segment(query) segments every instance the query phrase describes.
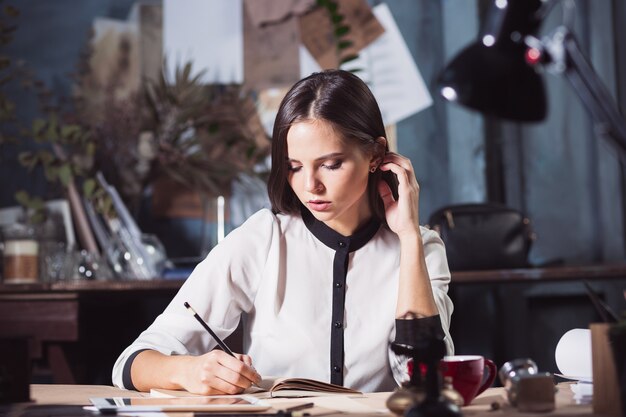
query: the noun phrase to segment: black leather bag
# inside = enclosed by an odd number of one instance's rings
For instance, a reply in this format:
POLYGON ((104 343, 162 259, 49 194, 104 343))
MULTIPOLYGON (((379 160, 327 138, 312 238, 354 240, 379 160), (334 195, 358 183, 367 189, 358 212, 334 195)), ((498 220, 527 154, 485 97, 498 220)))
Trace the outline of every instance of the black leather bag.
POLYGON ((434 212, 429 219, 429 224, 432 229, 438 231, 445 244, 450 270, 476 270, 521 268, 528 267, 528 256, 534 236, 528 219, 519 211, 499 204, 491 203, 476 203, 445 206, 434 212))

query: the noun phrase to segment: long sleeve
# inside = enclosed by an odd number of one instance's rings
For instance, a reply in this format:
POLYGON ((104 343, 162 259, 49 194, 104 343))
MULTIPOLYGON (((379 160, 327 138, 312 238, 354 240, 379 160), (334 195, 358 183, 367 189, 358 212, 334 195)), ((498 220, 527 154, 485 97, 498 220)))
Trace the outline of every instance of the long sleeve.
POLYGON ((148 349, 155 350, 167 355, 203 354, 215 347, 216 343, 187 310, 183 305, 186 300, 221 338, 225 338, 236 329, 242 312, 249 311, 252 307, 275 232, 275 226, 269 211, 262 211, 253 216, 243 225, 232 232, 199 263, 168 306, 155 320, 129 347, 124 350, 115 363, 112 376, 114 385, 124 388, 133 388, 130 378, 130 364, 138 352, 148 349))
MULTIPOLYGON (((443 242, 437 233, 431 230, 421 228, 426 263, 431 283, 433 294, 438 311, 438 315, 412 320, 396 320, 394 342, 402 344, 411 345, 416 341, 411 338, 420 333, 427 333, 444 340, 447 355, 454 355, 454 345, 449 332, 450 322, 453 309, 453 305, 447 293, 451 277, 448 265, 443 242)), ((408 375, 407 363, 409 358, 397 354, 389 349, 390 362, 395 379, 398 384, 407 379, 408 375)))

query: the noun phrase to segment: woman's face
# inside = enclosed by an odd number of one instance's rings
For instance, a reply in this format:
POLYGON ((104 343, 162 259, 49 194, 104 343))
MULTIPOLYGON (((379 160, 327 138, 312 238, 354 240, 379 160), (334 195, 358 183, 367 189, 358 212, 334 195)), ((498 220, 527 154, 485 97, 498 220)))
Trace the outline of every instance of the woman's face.
POLYGON ((319 120, 296 122, 289 130, 287 137, 288 182, 299 199, 311 212, 315 217, 342 235, 349 236, 360 226, 368 221, 371 215, 367 194, 369 172, 372 157, 364 153, 355 145, 343 140, 329 123, 319 120))

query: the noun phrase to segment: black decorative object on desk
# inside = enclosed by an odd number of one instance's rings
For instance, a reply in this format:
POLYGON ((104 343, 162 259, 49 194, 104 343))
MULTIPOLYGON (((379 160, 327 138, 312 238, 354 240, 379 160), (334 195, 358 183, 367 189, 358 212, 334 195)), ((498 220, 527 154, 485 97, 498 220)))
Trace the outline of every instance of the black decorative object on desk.
MULTIPOLYGON (((405 417, 419 417, 423 416, 434 417, 458 417, 463 416, 458 406, 442 395, 442 384, 439 366, 440 361, 444 356, 446 351, 445 344, 442 337, 437 336, 431 327, 417 333, 411 340, 415 340, 415 346, 392 343, 391 348, 395 353, 411 357, 413 361, 413 370, 409 383, 400 389, 405 393, 415 392, 414 402, 404 412, 405 417), (421 365, 425 367, 425 375, 422 375, 421 365)), ((387 405, 391 410, 390 401, 387 405)), ((397 395, 397 399, 404 399, 397 395)))

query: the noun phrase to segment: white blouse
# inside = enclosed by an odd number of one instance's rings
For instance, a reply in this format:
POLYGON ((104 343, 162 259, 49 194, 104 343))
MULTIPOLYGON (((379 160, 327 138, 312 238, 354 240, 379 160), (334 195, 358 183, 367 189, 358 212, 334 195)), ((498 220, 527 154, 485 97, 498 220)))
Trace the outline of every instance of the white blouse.
MULTIPOLYGON (((275 214, 264 208, 253 215, 242 225, 227 235, 194 270, 165 310, 118 358, 113 369, 113 383, 119 387, 133 389, 129 369, 136 353, 149 348, 167 355, 201 355, 214 348, 217 343, 183 306, 186 300, 220 337, 225 338, 235 330, 241 317, 244 322, 244 352, 251 356, 255 368, 263 376, 302 377, 331 382, 338 377, 343 385, 365 392, 393 390, 405 375, 405 358, 397 357, 388 347, 394 341, 396 326, 395 315, 399 275, 399 240, 394 233, 374 222, 349 237, 342 236, 310 216, 275 214)), ((436 232, 421 228, 425 257, 448 354, 454 353, 449 327, 453 307, 447 293, 450 276, 443 244, 436 232)))

